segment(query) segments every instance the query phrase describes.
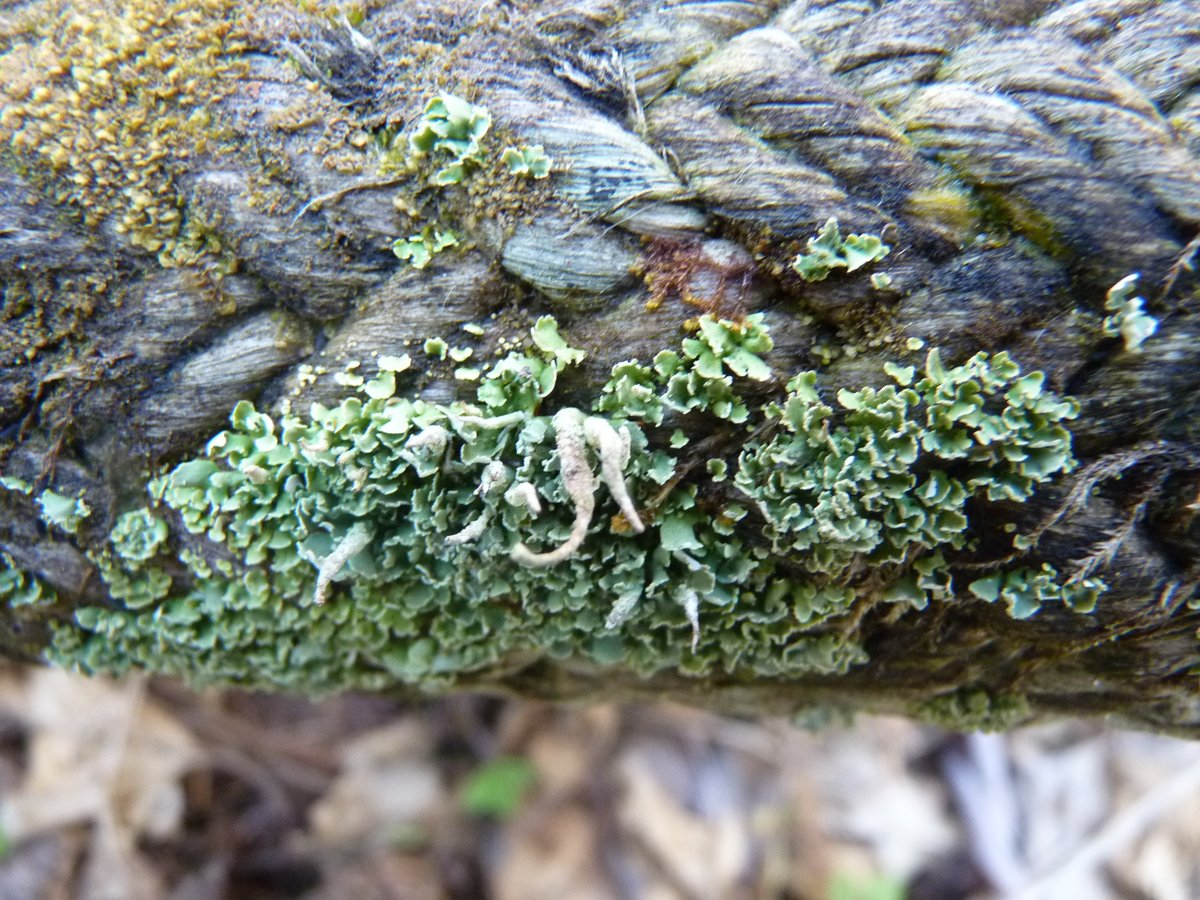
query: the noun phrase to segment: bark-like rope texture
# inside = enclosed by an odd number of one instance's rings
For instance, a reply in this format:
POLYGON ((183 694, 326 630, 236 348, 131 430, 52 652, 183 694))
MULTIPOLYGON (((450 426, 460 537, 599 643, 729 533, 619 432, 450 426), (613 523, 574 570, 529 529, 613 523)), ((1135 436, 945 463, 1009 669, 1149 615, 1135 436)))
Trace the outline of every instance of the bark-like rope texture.
MULTIPOLYGON (((1083 402, 1075 451, 1092 459, 1148 439, 1192 446, 1200 434, 1200 327, 1188 257, 1200 223, 1200 5, 1186 1, 800 0, 552 0, 548 2, 367 2, 351 20, 331 3, 43 2, 10 5, 0 16, 0 149, 0 264, 6 280, 0 327, 0 432, 8 474, 105 499, 80 533, 103 535, 149 466, 177 458, 219 428, 237 400, 300 404, 341 394, 331 375, 356 359, 369 377, 375 355, 488 318, 496 326, 471 343, 483 359, 545 311, 591 353, 584 374, 602 380, 612 363, 674 345, 683 321, 706 311, 730 317, 767 309, 779 373, 823 366, 831 385, 869 382, 918 340, 954 359, 1001 348, 1083 402), (444 90, 489 109, 498 135, 513 144, 541 144, 556 165, 546 183, 516 180, 487 166, 466 184, 436 192, 381 164, 387 142, 412 127, 429 99, 444 90), (806 283, 789 264, 830 217, 844 230, 878 234, 893 247, 884 289, 861 277, 806 283), (1160 329, 1139 355, 1098 337, 1107 287, 1135 271, 1160 329), (396 260, 389 245, 435 219, 454 226, 461 244, 419 271, 396 260)), ((96 595, 89 562, 75 547, 49 537, 20 499, 7 496, 0 548, 68 596, 96 595)), ((1195 569, 1200 534, 1184 501, 1147 515, 1157 534, 1137 528, 1141 585, 1195 569)), ((1067 557, 1121 524, 1120 497, 1095 503, 1094 522, 1060 529, 1067 557)), ((1184 498, 1198 486, 1193 464, 1150 479, 1184 498)), ((443 400, 466 388, 432 364, 423 396, 443 400)))

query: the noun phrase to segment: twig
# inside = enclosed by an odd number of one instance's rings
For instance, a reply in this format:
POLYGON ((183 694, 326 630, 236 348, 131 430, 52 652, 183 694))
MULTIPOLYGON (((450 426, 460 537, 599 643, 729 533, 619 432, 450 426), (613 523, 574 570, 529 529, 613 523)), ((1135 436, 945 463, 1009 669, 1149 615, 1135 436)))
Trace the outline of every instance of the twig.
POLYGON ((1165 301, 1170 294, 1183 270, 1194 271, 1193 258, 1200 249, 1200 234, 1197 234, 1185 247, 1170 269, 1163 283, 1162 290, 1159 297, 1159 302, 1165 301))
MULTIPOLYGON (((1018 536, 1025 548, 1013 551, 1001 557, 972 562, 955 563, 961 568, 968 570, 991 570, 1026 555, 1050 529, 1075 515, 1087 505, 1093 491, 1099 484, 1119 478, 1129 469, 1149 460, 1165 458, 1168 464, 1157 472, 1154 486, 1145 491, 1125 523, 1125 527, 1118 532, 1122 542, 1144 513, 1149 501, 1156 495, 1166 478, 1176 470, 1170 463, 1200 464, 1200 454, 1191 448, 1167 441, 1161 440, 1141 443, 1129 448, 1109 454, 1087 465, 1074 476, 1066 498, 1052 510, 1030 531, 1018 536)), ((1090 571, 1100 559, 1089 562, 1090 557, 1081 562, 1090 571)), ((1098 547, 1102 553, 1110 549, 1108 540, 1098 547)))
POLYGON ((319 196, 310 200, 296 213, 291 223, 292 228, 309 211, 326 203, 338 200, 354 192, 387 188, 396 186, 404 181, 404 177, 397 176, 389 179, 381 179, 357 183, 319 196))

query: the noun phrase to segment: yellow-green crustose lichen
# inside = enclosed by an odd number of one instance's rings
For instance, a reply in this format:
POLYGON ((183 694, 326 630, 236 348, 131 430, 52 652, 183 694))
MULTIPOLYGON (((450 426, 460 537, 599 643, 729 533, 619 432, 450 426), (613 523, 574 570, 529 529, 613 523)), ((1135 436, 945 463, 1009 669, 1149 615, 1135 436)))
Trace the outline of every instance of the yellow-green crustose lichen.
MULTIPOLYGON (((476 401, 434 404, 400 395, 407 366, 385 368, 337 405, 275 420, 243 401, 204 453, 152 482, 149 504, 121 515, 105 551, 93 555, 118 605, 79 609, 76 627, 58 627, 51 658, 90 671, 120 672, 136 666, 214 681, 319 691, 405 682, 437 686, 479 669, 567 655, 647 673, 661 670, 774 676, 841 672, 867 658, 864 650, 835 627, 856 602, 882 602, 918 608, 956 595, 943 553, 963 545, 969 497, 1020 499, 1073 464, 1065 421, 1077 407, 1044 391, 1040 372, 1022 376, 1005 353, 946 368, 932 352, 920 377, 911 367, 888 366, 894 386, 838 392, 837 411, 822 398, 814 372, 794 376, 781 400, 756 409, 740 395, 742 384, 771 377, 763 356, 772 346, 761 315, 735 322, 704 317, 696 335, 647 364, 622 362, 589 409, 554 404, 559 373, 582 358, 548 317, 538 321, 528 351, 509 353, 479 379, 476 401), (688 459, 678 439, 659 449, 657 436, 689 416, 708 414, 739 424, 753 432, 736 458, 688 459), (713 485, 729 471, 741 502, 722 500, 713 485)), ((1066 587, 1043 600, 1069 602, 1066 587)))

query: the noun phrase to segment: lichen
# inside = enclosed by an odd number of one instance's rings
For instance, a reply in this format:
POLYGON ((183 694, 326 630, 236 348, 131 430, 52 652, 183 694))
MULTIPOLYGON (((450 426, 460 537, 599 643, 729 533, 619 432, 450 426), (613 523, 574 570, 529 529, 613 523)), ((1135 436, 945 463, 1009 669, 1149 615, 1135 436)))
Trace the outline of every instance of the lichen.
POLYGON ((453 231, 430 225, 425 227, 421 232, 411 235, 407 238, 398 238, 393 242, 392 249, 395 256, 399 259, 408 262, 414 269, 424 269, 438 253, 459 243, 459 238, 453 231))
POLYGON ((500 161, 512 174, 537 179, 548 178, 552 167, 552 161, 546 154, 542 145, 527 145, 519 148, 515 147, 507 147, 501 154, 500 161))
POLYGON ((37 579, 26 574, 19 569, 11 557, 0 551, 0 603, 13 609, 24 607, 53 605, 57 600, 54 591, 44 585, 37 579))
POLYGON ((1106 296, 1105 310, 1109 313, 1102 325, 1103 332, 1106 336, 1122 338, 1126 352, 1139 353, 1143 343, 1157 331, 1158 321, 1144 310, 1144 298, 1133 295, 1140 277, 1137 272, 1122 279, 1110 288, 1106 296))
POLYGON ((33 485, 21 478, 9 476, 0 476, 0 487, 8 491, 19 493, 29 496, 33 491, 33 485))
POLYGON ((559 377, 584 358, 546 317, 532 327, 529 346, 497 361, 479 380, 475 401, 437 404, 401 395, 404 366, 386 368, 337 405, 275 420, 243 401, 203 454, 151 482, 150 504, 120 516, 107 547, 92 555, 117 607, 86 607, 56 633, 51 658, 90 671, 120 672, 134 666, 186 675, 194 680, 320 691, 406 682, 436 688, 483 670, 546 657, 574 657, 647 674, 670 668, 685 674, 785 677, 807 672, 837 674, 868 659, 846 624, 862 602, 887 602, 903 609, 956 600, 947 553, 962 545, 968 497, 1020 498, 1073 463, 1063 421, 1076 407, 1043 391, 1041 374, 1022 376, 1003 353, 947 369, 932 352, 921 381, 910 368, 887 367, 897 386, 839 392, 840 415, 821 400, 813 372, 793 377, 781 402, 754 409, 739 390, 771 375, 762 355, 772 346, 761 315, 738 321, 701 318, 696 334, 652 364, 620 363, 589 409, 552 404, 559 377), (698 415, 743 422, 754 434, 735 463, 715 457, 695 467, 650 437, 698 415), (752 503, 731 503, 733 489, 752 503))
POLYGON ((792 268, 803 280, 812 282, 825 280, 834 269, 841 268, 853 272, 871 263, 880 261, 890 253, 890 248, 878 236, 869 234, 851 234, 842 238, 837 218, 829 218, 815 237, 807 240, 808 252, 797 255, 792 262, 792 268))
POLYGON ((1024 619, 1033 615, 1047 603, 1060 604, 1080 613, 1094 612, 1098 598, 1108 587, 1102 578, 1090 577, 1064 581, 1054 567, 1044 563, 1040 568, 1017 568, 978 579, 967 585, 972 594, 988 602, 1003 600, 1010 615, 1017 619, 1024 619))
POLYGON ((426 156, 432 156, 439 160, 448 159, 432 176, 431 184, 442 186, 461 183, 470 171, 482 162, 483 151, 481 141, 492 125, 490 113, 485 109, 453 95, 444 93, 429 101, 417 126, 407 137, 408 157, 406 161, 410 164, 426 156))
MULTIPOLYGON (((1023 376, 1007 354, 977 354, 961 366, 946 368, 935 349, 927 356, 924 377, 917 381, 914 367, 885 366, 896 385, 837 392, 841 417, 819 395, 816 372, 801 373, 790 380, 783 403, 770 406, 765 414, 779 429, 769 440, 751 442, 740 456, 734 482, 758 507, 774 552, 793 558, 815 575, 839 579, 865 563, 873 568, 905 566, 963 546, 967 528, 967 501, 977 495, 992 500, 1027 500, 1037 485, 1074 467, 1069 434, 1062 422, 1077 415, 1078 405, 1045 392, 1042 372, 1023 376)), ((885 595, 921 606, 951 590, 930 572, 921 580, 909 574, 885 595)))
POLYGON ((376 145, 380 151, 378 166, 381 175, 394 178, 399 190, 394 202, 398 210, 407 214, 419 231, 392 243, 394 255, 419 269, 426 268, 434 255, 461 242, 461 227, 444 223, 448 222, 468 224, 478 218, 478 205, 488 196, 508 198, 486 216, 491 221, 504 223, 505 211, 521 193, 500 188, 503 182, 548 179, 553 164, 540 145, 510 146, 496 154, 497 141, 493 132, 493 118, 487 108, 445 91, 427 102, 423 112, 406 134, 386 128, 376 132, 376 145), (474 213, 463 215, 464 200, 477 208, 474 213))
POLYGON ((41 518, 48 525, 52 525, 67 533, 75 533, 84 520, 90 516, 91 508, 82 497, 70 497, 46 488, 38 495, 37 502, 41 511, 41 518))

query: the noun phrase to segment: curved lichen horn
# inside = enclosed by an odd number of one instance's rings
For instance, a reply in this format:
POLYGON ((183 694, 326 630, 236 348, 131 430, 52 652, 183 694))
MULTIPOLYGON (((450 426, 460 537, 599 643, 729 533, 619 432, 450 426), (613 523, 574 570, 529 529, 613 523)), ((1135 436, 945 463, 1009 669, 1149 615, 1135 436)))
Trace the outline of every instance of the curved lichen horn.
POLYGON ((543 553, 532 552, 524 543, 518 543, 510 553, 511 559, 523 565, 534 567, 548 567, 571 557, 581 547, 595 510, 595 494, 598 482, 589 465, 586 450, 591 445, 600 461, 601 477, 631 528, 635 533, 643 533, 644 526, 629 494, 623 473, 630 459, 630 433, 624 428, 617 430, 604 418, 587 416, 577 408, 564 408, 553 416, 561 478, 575 509, 575 518, 571 532, 566 541, 554 550, 543 553))
POLYGON ((596 451, 601 467, 601 477, 634 533, 643 533, 644 526, 628 492, 624 476, 624 470, 630 459, 630 433, 624 428, 617 430, 605 419, 598 417, 588 417, 583 424, 585 440, 596 451))
POLYGON ((524 543, 518 543, 510 553, 511 559, 520 564, 532 567, 548 567, 570 558, 581 546, 594 513, 597 482, 588 464, 584 424, 586 417, 579 409, 565 408, 555 414, 552 421, 555 430, 561 481, 575 509, 575 517, 571 532, 566 541, 554 550, 541 553, 532 552, 524 543))
POLYGON ((373 536, 370 529, 362 523, 356 523, 347 532, 330 553, 321 561, 318 573, 318 577, 313 596, 313 603, 320 605, 325 602, 329 587, 333 580, 350 559, 368 546, 373 536))

